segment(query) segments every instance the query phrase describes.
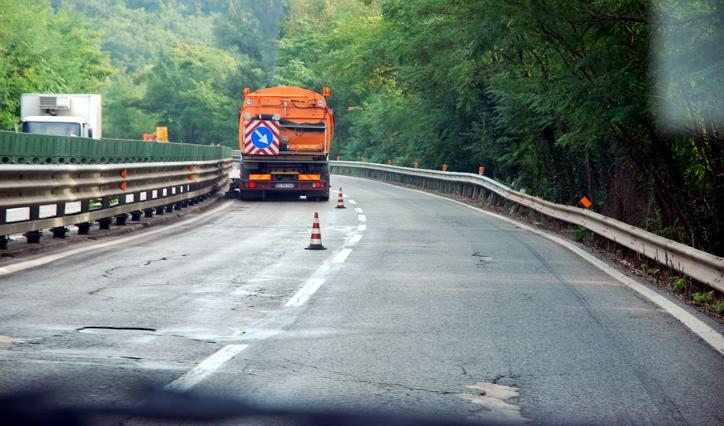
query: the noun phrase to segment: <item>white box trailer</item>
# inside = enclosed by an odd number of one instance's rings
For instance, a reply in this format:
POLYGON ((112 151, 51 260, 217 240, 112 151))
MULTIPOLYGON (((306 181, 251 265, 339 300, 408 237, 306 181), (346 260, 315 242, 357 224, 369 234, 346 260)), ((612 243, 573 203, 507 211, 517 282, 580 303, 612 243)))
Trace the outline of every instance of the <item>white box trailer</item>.
POLYGON ((102 112, 101 95, 97 94, 22 94, 21 101, 21 109, 22 131, 26 133, 66 136, 76 136, 97 139, 102 138, 102 112))

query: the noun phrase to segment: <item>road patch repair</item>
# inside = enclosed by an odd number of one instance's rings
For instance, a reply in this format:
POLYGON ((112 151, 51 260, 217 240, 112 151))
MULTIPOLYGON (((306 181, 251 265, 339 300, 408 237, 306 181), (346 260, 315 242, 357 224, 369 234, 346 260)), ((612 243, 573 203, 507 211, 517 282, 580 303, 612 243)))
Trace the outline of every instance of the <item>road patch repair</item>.
POLYGON ((16 344, 25 342, 25 340, 20 338, 11 337, 11 336, 0 335, 0 348, 7 347, 16 344))
POLYGON ((476 413, 476 419, 481 420, 490 421, 495 423, 516 424, 527 423, 531 421, 520 414, 521 407, 517 405, 511 404, 508 400, 515 398, 519 396, 519 389, 515 387, 502 385, 491 382, 479 382, 465 387, 474 391, 477 393, 462 393, 457 396, 476 404, 482 405, 487 410, 476 413))

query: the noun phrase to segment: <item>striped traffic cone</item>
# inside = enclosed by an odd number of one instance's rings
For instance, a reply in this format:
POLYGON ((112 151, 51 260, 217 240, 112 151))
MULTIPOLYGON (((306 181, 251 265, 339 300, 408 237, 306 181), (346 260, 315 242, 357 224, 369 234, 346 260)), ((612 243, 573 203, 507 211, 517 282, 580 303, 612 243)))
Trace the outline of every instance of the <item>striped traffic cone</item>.
POLYGON ((326 248, 322 245, 321 234, 319 223, 319 219, 318 212, 314 212, 314 220, 313 222, 310 243, 306 250, 326 250, 326 248))
POLYGON ((336 208, 341 209, 347 208, 344 205, 344 200, 343 195, 342 188, 340 187, 338 195, 338 200, 336 208))

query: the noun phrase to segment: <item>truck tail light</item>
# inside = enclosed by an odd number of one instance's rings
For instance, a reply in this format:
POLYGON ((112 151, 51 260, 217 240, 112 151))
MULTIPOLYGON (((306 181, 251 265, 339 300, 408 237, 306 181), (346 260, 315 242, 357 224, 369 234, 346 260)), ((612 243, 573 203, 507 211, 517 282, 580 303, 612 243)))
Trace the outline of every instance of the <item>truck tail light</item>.
POLYGON ((297 176, 300 181, 319 181, 322 177, 318 174, 301 174, 297 176))
POLYGON ((272 175, 270 174, 249 174, 249 179, 253 181, 271 181, 272 179, 272 175))
POLYGON ((313 184, 313 188, 323 188, 323 184, 320 182, 314 182, 313 184))
POLYGON ((256 188, 257 184, 256 182, 244 182, 243 186, 247 188, 256 188))

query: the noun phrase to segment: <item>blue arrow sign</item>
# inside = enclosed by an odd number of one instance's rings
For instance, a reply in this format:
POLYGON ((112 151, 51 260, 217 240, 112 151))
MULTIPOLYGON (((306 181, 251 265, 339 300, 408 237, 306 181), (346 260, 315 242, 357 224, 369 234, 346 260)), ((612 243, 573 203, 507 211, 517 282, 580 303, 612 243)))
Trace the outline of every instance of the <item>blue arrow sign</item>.
POLYGON ((273 135, 270 129, 269 129, 262 124, 255 129, 251 135, 251 140, 254 146, 258 148, 263 149, 269 147, 273 142, 273 135))

